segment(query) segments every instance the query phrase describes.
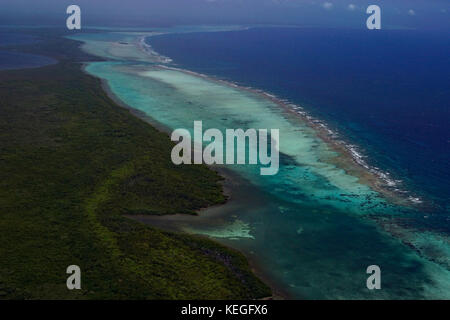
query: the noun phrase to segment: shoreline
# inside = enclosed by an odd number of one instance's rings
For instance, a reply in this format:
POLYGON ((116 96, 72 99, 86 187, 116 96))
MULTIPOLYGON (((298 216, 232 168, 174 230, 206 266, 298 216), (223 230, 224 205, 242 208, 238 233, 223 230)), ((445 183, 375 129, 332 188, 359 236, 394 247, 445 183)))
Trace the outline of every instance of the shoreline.
POLYGON ((323 121, 308 115, 304 108, 288 101, 277 97, 273 94, 261 90, 256 88, 241 86, 232 82, 216 78, 189 70, 163 65, 156 65, 156 67, 163 69, 176 71, 197 77, 236 89, 246 91, 268 100, 276 104, 295 120, 313 129, 319 138, 332 150, 338 154, 332 159, 321 160, 342 169, 349 174, 357 178, 360 183, 368 186, 375 191, 394 204, 409 207, 424 207, 422 199, 410 195, 408 191, 402 190, 398 185, 398 181, 391 179, 389 172, 383 172, 372 167, 363 160, 364 156, 357 151, 358 147, 347 142, 343 139, 336 139, 340 136, 329 128, 323 121), (405 198, 405 193, 409 196, 405 198))
MULTIPOLYGON (((161 64, 161 60, 157 59, 152 67, 177 71, 240 90, 244 90, 276 104, 296 121, 313 129, 317 135, 331 149, 337 153, 336 157, 324 160, 344 170, 357 178, 360 183, 367 185, 386 199, 395 203, 410 206, 414 203, 407 203, 408 199, 403 196, 394 194, 391 190, 385 190, 384 185, 388 184, 362 164, 357 162, 345 142, 333 139, 336 134, 327 127, 324 123, 309 116, 301 107, 279 98, 274 95, 255 88, 241 86, 237 84, 192 71, 173 67, 161 64)), ((164 230, 187 233, 179 224, 186 223, 193 225, 211 222, 211 220, 228 216, 226 208, 236 200, 231 186, 233 182, 245 180, 221 165, 211 165, 209 167, 223 177, 223 192, 228 198, 225 203, 199 209, 196 216, 181 214, 162 216, 127 216, 127 217, 164 230)), ((235 249, 242 253, 246 258, 253 273, 267 284, 272 290, 273 294, 272 299, 289 299, 293 297, 285 291, 284 286, 280 285, 266 273, 260 263, 249 252, 242 250, 237 246, 231 246, 220 239, 204 235, 199 235, 221 244, 235 249)), ((109 98, 122 107, 126 108, 135 116, 145 121, 159 130, 170 135, 171 129, 163 125, 145 113, 132 107, 124 102, 114 93, 105 79, 98 78, 101 82, 102 87, 109 98)), ((143 40, 149 35, 136 37, 134 44, 137 48, 149 55, 150 59, 154 59, 158 53, 152 49, 152 54, 148 53, 148 48, 143 46, 143 40)), ((88 73, 85 69, 85 63, 82 71, 88 73)))
MULTIPOLYGON (((417 208, 423 202, 419 199, 411 197, 407 191, 399 190, 397 182, 389 178, 389 173, 385 173, 369 166, 358 151, 357 146, 348 143, 335 132, 329 129, 325 123, 308 115, 301 106, 296 105, 271 94, 255 88, 241 86, 232 82, 219 79, 206 75, 187 70, 160 64, 162 61, 152 62, 152 67, 177 71, 234 88, 239 90, 243 90, 259 96, 264 99, 268 99, 280 107, 293 120, 312 128, 317 135, 331 150, 336 152, 336 156, 320 160, 332 164, 358 179, 359 183, 369 186, 374 191, 380 194, 382 198, 394 204, 417 208)), ((225 204, 215 205, 211 207, 199 209, 197 216, 177 215, 152 217, 146 216, 126 216, 128 217, 165 230, 188 233, 178 226, 166 227, 173 222, 177 222, 181 220, 190 224, 200 223, 215 218, 228 215, 225 208, 235 200, 231 187, 228 191, 225 186, 235 180, 224 172, 228 169, 221 170, 220 166, 208 166, 219 173, 224 179, 224 193, 230 197, 225 204)), ((249 252, 230 245, 217 238, 204 235, 200 235, 226 246, 236 249, 245 256, 253 273, 265 282, 273 291, 272 299, 279 297, 285 299, 290 299, 289 295, 281 291, 275 281, 265 274, 261 265, 249 252)), ((100 78, 103 89, 111 99, 119 105, 128 109, 134 115, 142 119, 164 133, 171 132, 170 128, 163 126, 150 116, 141 111, 137 110, 120 100, 110 88, 106 80, 100 78)), ((134 44, 139 48, 142 41, 138 41, 134 44)), ((155 50, 150 58, 154 58, 155 50)))
MULTIPOLYGON (((181 229, 179 224, 171 224, 174 222, 202 223, 202 220, 208 220, 228 216, 228 213, 223 210, 225 206, 227 206, 236 201, 231 186, 244 180, 246 185, 251 185, 248 181, 222 166, 212 164, 209 168, 219 174, 224 179, 221 182, 223 193, 227 198, 225 203, 213 205, 208 207, 197 210, 197 215, 177 214, 160 216, 138 215, 124 215, 128 218, 155 227, 168 231, 185 233, 189 233, 181 229)), ((263 271, 258 262, 247 253, 217 239, 209 237, 205 235, 197 235, 238 251, 245 256, 252 272, 272 289, 272 296, 263 299, 273 300, 282 300, 291 298, 289 294, 263 271)), ((107 80, 96 77, 101 81, 101 86, 106 95, 114 102, 120 106, 130 111, 131 114, 151 125, 158 130, 167 134, 170 130, 143 112, 132 107, 121 100, 110 88, 107 80)), ((88 75, 91 76, 85 69, 88 63, 83 63, 81 70, 88 75)))
POLYGON ((211 170, 215 171, 225 179, 222 182, 224 192, 228 197, 227 201, 223 204, 219 204, 198 210, 196 215, 177 214, 160 216, 142 215, 126 215, 126 217, 157 228, 173 232, 186 233, 205 238, 238 251, 245 256, 252 272, 267 285, 271 288, 272 294, 271 299, 278 300, 294 299, 284 286, 280 284, 267 273, 259 260, 249 251, 243 249, 238 245, 233 245, 229 243, 233 241, 226 238, 218 238, 203 234, 197 234, 185 229, 187 227, 194 227, 215 226, 219 227, 230 223, 228 219, 234 216, 233 212, 239 209, 239 206, 248 201, 253 201, 247 197, 248 190, 254 189, 252 183, 224 167, 209 166, 211 170), (237 185, 240 190, 235 190, 237 185))
MULTIPOLYGON (((397 187, 397 181, 388 178, 390 174, 379 171, 369 166, 363 159, 364 156, 357 151, 357 146, 350 144, 343 140, 336 140, 338 134, 330 129, 322 120, 316 119, 309 115, 302 106, 290 102, 275 95, 259 89, 251 87, 242 86, 230 81, 220 79, 208 75, 185 69, 165 65, 157 64, 156 66, 163 69, 176 71, 197 77, 233 88, 249 92, 273 102, 302 123, 315 130, 319 138, 323 140, 331 149, 338 153, 337 158, 343 158, 344 161, 337 160, 329 162, 335 165, 340 164, 340 167, 347 172, 355 172, 355 176, 362 182, 385 196, 390 200, 394 200, 398 204, 405 204, 400 200, 400 195, 394 195, 392 190, 387 190, 386 187, 397 187), (350 164, 347 160, 351 160, 350 164)), ((145 39, 150 35, 144 35, 139 38, 138 48, 142 51, 148 53, 148 49, 152 50, 150 56, 158 55, 164 58, 167 58, 154 50, 151 45, 145 43, 145 39)), ((414 198, 416 204, 423 202, 418 198, 414 198)), ((173 62, 172 58, 168 58, 167 64, 173 62)), ((396 188, 401 193, 408 192, 396 188)), ((410 199, 401 199, 402 200, 412 200, 410 199)))
MULTIPOLYGON (((425 211, 432 204, 414 194, 409 190, 402 189, 401 181, 392 178, 390 172, 385 172, 378 168, 367 163, 363 158, 368 158, 359 149, 357 145, 351 143, 337 132, 331 130, 324 120, 317 119, 308 114, 302 106, 291 102, 286 99, 280 98, 273 94, 260 89, 241 85, 228 80, 224 80, 208 75, 186 69, 165 65, 173 63, 173 60, 169 57, 164 56, 155 51, 151 45, 145 42, 145 39, 156 35, 141 35, 137 44, 137 48, 152 57, 159 56, 162 58, 163 62, 156 60, 154 66, 164 69, 180 72, 197 77, 233 88, 246 91, 259 96, 264 99, 268 99, 277 105, 294 119, 307 126, 313 129, 321 140, 338 155, 332 159, 323 160, 342 169, 352 176, 356 177, 361 184, 367 185, 386 199, 396 205, 410 207, 419 208, 425 211)), ((164 35, 170 33, 162 33, 157 35, 164 35)))
MULTIPOLYGON (((317 135, 332 151, 336 152, 337 155, 331 159, 327 159, 321 160, 344 170, 348 174, 357 178, 359 183, 369 186, 374 191, 390 202, 396 205, 407 207, 419 208, 425 211, 431 205, 424 200, 411 193, 411 191, 402 189, 401 182, 392 178, 389 172, 385 172, 378 168, 370 165, 363 159, 367 157, 360 152, 358 146, 347 141, 347 139, 331 129, 323 120, 317 119, 309 115, 305 110, 305 108, 273 94, 256 88, 239 85, 231 81, 224 80, 204 74, 170 65, 174 61, 170 58, 160 54, 149 44, 145 40, 154 36, 159 36, 169 34, 171 32, 158 32, 154 33, 143 33, 137 34, 132 43, 139 51, 147 55, 154 67, 168 70, 172 70, 230 87, 236 89, 246 91, 268 100, 277 105, 290 116, 291 120, 297 121, 302 124, 314 130, 317 135)), ((146 115, 143 115, 144 119, 149 120, 151 124, 167 132, 169 129, 162 126, 146 115)), ((116 96, 114 101, 122 103, 116 96)), ((109 88, 107 88, 110 92, 114 95, 109 88)), ((134 109, 134 112, 141 113, 134 109)))

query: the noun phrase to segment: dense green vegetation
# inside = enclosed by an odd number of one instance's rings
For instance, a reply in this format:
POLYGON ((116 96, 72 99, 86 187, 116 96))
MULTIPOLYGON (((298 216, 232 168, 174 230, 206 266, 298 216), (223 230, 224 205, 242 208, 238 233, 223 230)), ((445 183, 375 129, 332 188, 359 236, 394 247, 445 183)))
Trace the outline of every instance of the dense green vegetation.
POLYGON ((239 253, 204 238, 159 230, 127 218, 123 214, 164 214, 181 213, 192 214, 200 208, 225 201, 217 174, 204 166, 174 166, 170 160, 171 143, 167 135, 158 131, 109 99, 102 90, 100 81, 83 73, 79 61, 89 58, 76 48, 78 43, 43 32, 46 41, 21 49, 35 53, 43 53, 61 60, 59 64, 42 68, 0 72, 0 298, 5 299, 213 299, 227 299, 258 298, 270 295, 270 289, 252 274, 245 258, 239 253), (73 264, 80 265, 82 272, 82 290, 69 291, 66 287, 66 267, 73 264))

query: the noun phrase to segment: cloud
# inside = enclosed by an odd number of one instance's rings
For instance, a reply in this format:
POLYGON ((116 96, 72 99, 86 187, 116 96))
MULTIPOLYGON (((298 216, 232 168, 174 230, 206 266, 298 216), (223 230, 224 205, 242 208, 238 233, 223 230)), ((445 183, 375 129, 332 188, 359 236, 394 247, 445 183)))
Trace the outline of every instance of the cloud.
POLYGON ((356 9, 356 5, 354 4, 349 4, 347 8, 349 9, 347 10, 354 11, 356 9))
POLYGON ((408 13, 411 17, 412 16, 416 15, 415 11, 413 9, 409 9, 408 13))
POLYGON ((325 2, 323 5, 323 9, 324 8, 328 10, 332 9, 333 7, 333 3, 329 2, 325 2))

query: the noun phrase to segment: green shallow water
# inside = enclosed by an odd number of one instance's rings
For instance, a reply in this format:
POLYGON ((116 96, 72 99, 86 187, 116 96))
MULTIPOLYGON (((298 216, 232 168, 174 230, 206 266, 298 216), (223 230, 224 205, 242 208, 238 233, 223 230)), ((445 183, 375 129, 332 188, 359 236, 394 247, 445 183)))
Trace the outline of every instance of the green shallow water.
MULTIPOLYGON (((221 215, 213 219, 196 218, 170 222, 171 226, 190 232, 207 235, 243 251, 258 268, 263 276, 283 293, 295 298, 323 299, 342 298, 396 299, 415 298, 450 298, 450 277, 447 260, 442 260, 448 251, 448 240, 435 235, 417 237, 410 233, 411 241, 420 239, 434 250, 427 259, 390 235, 368 216, 388 217, 418 214, 413 210, 399 207, 389 203, 367 185, 360 184, 357 179, 328 161, 338 155, 309 127, 303 124, 272 101, 250 91, 175 70, 161 69, 150 63, 135 46, 124 44, 126 50, 110 48, 118 45, 117 33, 103 37, 97 34, 95 41, 87 35, 85 48, 88 52, 109 58, 113 57, 115 61, 89 63, 86 72, 106 80, 113 93, 125 103, 143 112, 168 129, 185 128, 192 131, 194 121, 202 119, 204 129, 215 128, 222 130, 226 128, 276 128, 280 130, 281 167, 277 176, 260 176, 258 166, 226 166, 239 177, 240 182, 232 184, 232 200, 225 206, 208 210, 201 216, 220 211, 221 215), (374 264, 380 266, 382 271, 382 290, 371 291, 366 288, 366 267, 374 264), (442 259, 438 263, 432 262, 433 255, 442 259)), ((128 34, 122 36, 130 43, 137 40, 128 34)), ((83 40, 83 35, 76 37, 83 40)))

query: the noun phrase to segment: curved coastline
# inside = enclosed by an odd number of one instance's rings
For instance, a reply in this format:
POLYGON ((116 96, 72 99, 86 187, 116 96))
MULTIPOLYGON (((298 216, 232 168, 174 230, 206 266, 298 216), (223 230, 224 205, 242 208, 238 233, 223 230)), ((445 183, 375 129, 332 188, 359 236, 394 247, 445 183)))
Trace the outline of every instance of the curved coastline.
MULTIPOLYGON (((163 32, 157 32, 153 33, 147 33, 135 36, 131 42, 133 46, 148 57, 150 63, 158 68, 180 72, 192 76, 200 78, 240 90, 244 90, 268 100, 276 104, 287 113, 291 115, 298 121, 314 130, 319 138, 338 154, 332 159, 327 159, 328 162, 344 170, 357 178, 362 184, 367 185, 390 201, 398 205, 407 206, 418 206, 422 204, 423 200, 415 196, 410 195, 408 191, 401 189, 399 182, 390 177, 390 173, 371 166, 364 160, 365 156, 359 150, 358 146, 346 142, 344 138, 336 132, 332 131, 324 121, 314 118, 302 107, 287 100, 282 99, 272 94, 255 88, 242 86, 232 82, 216 78, 189 70, 175 67, 168 65, 173 62, 171 58, 161 55, 152 48, 145 40, 149 37, 166 34, 163 32)), ((146 117, 154 125, 165 127, 156 121, 151 121, 151 117, 146 117)), ((116 102, 121 100, 113 94, 116 102)), ((140 56, 138 61, 142 61, 140 56)), ((108 91, 112 94, 112 89, 108 91)), ((87 49, 87 52, 92 52, 87 49)))
MULTIPOLYGON (((332 131, 326 123, 309 115, 303 107, 278 97, 273 94, 254 88, 241 86, 232 82, 214 78, 210 76, 185 69, 171 67, 164 65, 158 65, 161 69, 173 70, 210 81, 241 90, 247 91, 260 96, 273 102, 288 113, 293 115, 297 120, 315 130, 318 136, 339 154, 333 159, 327 161, 343 169, 351 175, 356 176, 362 184, 369 185, 372 189, 381 194, 387 199, 398 205, 409 206, 418 206, 425 201, 417 197, 410 195, 408 191, 402 189, 399 185, 400 181, 392 179, 389 172, 384 172, 377 168, 371 166, 364 160, 365 156, 359 150, 358 146, 349 143, 336 132, 332 131)), ((154 55, 157 51, 152 50, 154 55)))
MULTIPOLYGON (((244 184, 249 185, 248 181, 229 170, 223 166, 215 165, 211 165, 212 169, 225 179, 222 182, 223 191, 227 198, 226 203, 211 206, 198 210, 198 216, 179 214, 161 216, 139 215, 131 215, 125 216, 131 219, 160 228, 166 230, 176 232, 186 232, 180 223, 195 225, 206 223, 210 223, 214 220, 230 214, 223 210, 224 207, 231 205, 236 201, 244 201, 244 199, 235 199, 237 194, 233 192, 233 186, 244 184)), ((264 271, 257 259, 246 252, 241 252, 246 258, 253 273, 271 288, 273 295, 264 299, 274 299, 276 300, 291 299, 294 297, 290 293, 284 290, 283 286, 277 283, 277 281, 264 271)), ((162 132, 171 133, 169 128, 159 123, 143 112, 127 104, 118 97, 110 88, 107 80, 98 78, 104 91, 110 99, 112 99, 115 103, 128 110, 134 115, 147 122, 162 132)), ((82 71, 91 76, 93 76, 85 70, 87 64, 82 64, 82 71)), ((221 242, 222 245, 229 246, 227 243, 221 242)), ((210 238, 207 235, 202 237, 210 238)))
POLYGON ((311 116, 304 107, 282 98, 277 97, 276 95, 259 89, 247 86, 243 86, 228 80, 219 79, 212 76, 181 68, 170 66, 174 62, 171 58, 160 54, 154 50, 152 46, 146 42, 146 39, 151 37, 166 34, 164 33, 158 33, 160 34, 142 35, 136 43, 138 48, 143 52, 150 55, 153 59, 157 58, 155 62, 159 68, 176 71, 234 88, 247 91, 260 96, 271 101, 303 123, 316 131, 318 137, 328 144, 328 146, 337 152, 338 156, 331 160, 329 162, 343 169, 351 175, 356 176, 361 183, 369 186, 388 200, 397 205, 424 209, 431 204, 414 194, 407 190, 401 187, 401 181, 393 178, 390 172, 383 171, 375 166, 371 166, 365 159, 367 158, 357 145, 346 141, 346 138, 337 132, 332 130, 324 121, 311 116))
MULTIPOLYGON (((241 90, 247 91, 269 100, 281 107, 285 112, 297 120, 313 129, 319 137, 338 154, 332 159, 326 159, 331 163, 351 174, 357 177, 359 182, 368 186, 389 201, 404 206, 413 207, 417 207, 421 206, 421 200, 406 194, 406 191, 400 190, 396 182, 389 178, 389 174, 375 170, 378 168, 371 168, 363 159, 364 156, 358 151, 356 146, 347 143, 336 133, 330 130, 326 124, 319 120, 313 118, 306 113, 303 108, 281 99, 269 93, 253 88, 243 87, 231 82, 225 81, 187 70, 175 68, 164 64, 161 60, 154 61, 154 56, 157 52, 153 51, 149 63, 154 67, 163 69, 174 70, 197 77, 241 90)), ((106 79, 101 79, 105 90, 115 101, 132 110, 137 110, 122 101, 109 87, 106 79)), ((158 127, 157 122, 143 112, 139 110, 132 112, 148 121, 153 125, 158 127)), ((247 258, 255 269, 257 274, 262 274, 262 279, 270 279, 259 272, 258 262, 246 253, 247 258)), ((147 52, 148 48, 141 48, 142 40, 149 35, 141 37, 134 43, 138 49, 147 52)), ((205 210, 200 213, 200 219, 209 213, 216 208, 211 208, 205 210)), ((159 129, 168 132, 170 129, 159 123, 159 129)), ((173 219, 176 217, 158 217, 159 220, 173 219)), ((186 217, 192 222, 198 218, 190 217, 186 217)), ((289 295, 283 295, 285 297, 289 297, 289 295)), ((274 282, 269 280, 268 283, 274 282)))

